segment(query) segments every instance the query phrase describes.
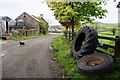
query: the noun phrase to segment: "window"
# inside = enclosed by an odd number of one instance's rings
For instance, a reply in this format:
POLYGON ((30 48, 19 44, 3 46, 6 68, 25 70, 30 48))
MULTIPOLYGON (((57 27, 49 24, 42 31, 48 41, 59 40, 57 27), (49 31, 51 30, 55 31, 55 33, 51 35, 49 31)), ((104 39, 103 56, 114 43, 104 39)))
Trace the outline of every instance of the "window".
POLYGON ((26 15, 23 16, 26 17, 26 15))

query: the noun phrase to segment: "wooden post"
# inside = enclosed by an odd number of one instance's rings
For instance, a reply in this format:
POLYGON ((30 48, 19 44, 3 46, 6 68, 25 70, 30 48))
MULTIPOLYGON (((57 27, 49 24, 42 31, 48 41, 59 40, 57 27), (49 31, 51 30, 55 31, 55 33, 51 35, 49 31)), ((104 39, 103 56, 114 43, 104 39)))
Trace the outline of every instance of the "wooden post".
POLYGON ((118 36, 116 36, 115 45, 115 55, 114 53, 115 58, 120 57, 120 37, 118 36))
POLYGON ((68 30, 66 33, 66 39, 68 39, 68 30))
POLYGON ((63 31, 65 39, 67 39, 67 35, 66 30, 64 33, 63 31))
POLYGON ((69 30, 69 42, 71 39, 71 32, 69 30))
POLYGON ((76 36, 76 32, 74 32, 73 35, 74 35, 73 38, 76 36))

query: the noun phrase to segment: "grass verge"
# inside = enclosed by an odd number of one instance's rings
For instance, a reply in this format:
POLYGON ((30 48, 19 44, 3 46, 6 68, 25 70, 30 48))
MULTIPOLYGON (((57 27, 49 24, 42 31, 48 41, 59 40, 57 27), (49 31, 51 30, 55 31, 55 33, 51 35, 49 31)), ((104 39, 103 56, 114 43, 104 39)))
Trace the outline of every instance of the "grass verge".
POLYGON ((17 37, 13 37, 10 39, 8 40, 19 40, 26 39, 37 38, 38 37, 50 35, 51 34, 41 34, 43 35, 33 36, 29 36, 17 37))
MULTIPOLYGON (((69 75, 69 78, 74 78, 72 79, 76 78, 81 79, 85 78, 86 80, 86 78, 91 80, 91 78, 84 76, 79 73, 80 72, 77 67, 77 64, 78 60, 75 60, 70 56, 71 42, 67 41, 69 40, 63 39, 63 36, 60 36, 58 37, 57 38, 53 40, 52 45, 53 49, 57 50, 56 55, 55 53, 55 58, 56 56, 58 62, 62 67, 63 65, 63 69, 66 74, 69 75)), ((102 77, 92 77, 92 80, 100 80, 106 78, 104 79, 109 78, 115 78, 116 79, 120 77, 120 61, 118 58, 117 63, 115 66, 116 66, 115 70, 112 74, 108 74, 102 77)))
POLYGON ((56 56, 58 63, 62 66, 63 66, 64 71, 68 76, 69 74, 70 78, 83 78, 84 76, 79 75, 79 72, 76 65, 78 60, 74 60, 70 55, 70 48, 71 44, 70 46, 71 42, 67 41, 69 40, 63 39, 63 36, 60 36, 55 39, 53 41, 52 45, 53 49, 57 50, 59 52, 56 52, 55 56, 56 56))

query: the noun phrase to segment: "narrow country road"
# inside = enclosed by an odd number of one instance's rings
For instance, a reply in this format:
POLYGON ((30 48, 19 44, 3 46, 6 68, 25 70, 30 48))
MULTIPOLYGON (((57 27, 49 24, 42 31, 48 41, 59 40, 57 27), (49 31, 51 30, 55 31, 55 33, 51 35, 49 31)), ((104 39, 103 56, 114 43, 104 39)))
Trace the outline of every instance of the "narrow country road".
POLYGON ((25 44, 24 46, 20 46, 18 42, 20 41, 13 41, 5 43, 2 46, 2 55, 3 53, 2 60, 2 77, 5 78, 52 78, 56 77, 56 73, 50 69, 49 56, 50 45, 53 39, 59 35, 61 34, 55 34, 53 35, 45 36, 37 38, 25 40, 22 40, 26 43, 25 44))

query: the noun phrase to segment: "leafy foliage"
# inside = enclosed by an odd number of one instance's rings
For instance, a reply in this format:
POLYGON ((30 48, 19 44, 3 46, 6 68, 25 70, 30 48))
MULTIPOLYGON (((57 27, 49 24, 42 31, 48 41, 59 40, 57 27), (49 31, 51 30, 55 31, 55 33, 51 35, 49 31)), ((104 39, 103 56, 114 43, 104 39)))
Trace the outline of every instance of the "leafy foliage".
POLYGON ((40 29, 39 33, 42 34, 40 33, 44 34, 47 34, 48 32, 49 25, 48 24, 43 18, 35 17, 37 16, 31 15, 36 18, 40 21, 39 26, 40 24, 40 28, 39 31, 40 29))
POLYGON ((100 0, 95 2, 72 2, 68 1, 64 2, 66 1, 60 2, 52 2, 51 0, 47 0, 47 3, 48 5, 54 13, 55 16, 57 20, 59 20, 60 23, 66 27, 71 26, 72 26, 72 30, 73 28, 72 32, 74 32, 74 26, 77 25, 83 25, 87 23, 92 23, 94 19, 95 16, 95 18, 99 18, 101 19, 105 17, 105 13, 108 12, 100 6, 103 2, 104 4, 104 0, 100 0))
POLYGON ((43 20, 45 19, 41 18, 38 18, 38 20, 42 23, 38 24, 40 25, 40 33, 47 34, 48 32, 48 27, 49 27, 47 22, 43 20))

